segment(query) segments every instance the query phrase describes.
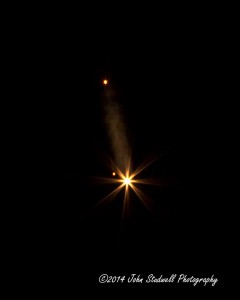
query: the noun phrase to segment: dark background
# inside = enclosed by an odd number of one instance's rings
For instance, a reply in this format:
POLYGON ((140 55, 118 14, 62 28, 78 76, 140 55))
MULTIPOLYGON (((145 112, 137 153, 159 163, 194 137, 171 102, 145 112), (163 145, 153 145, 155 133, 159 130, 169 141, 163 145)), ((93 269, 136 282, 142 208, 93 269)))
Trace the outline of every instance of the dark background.
POLYGON ((67 24, 55 21, 42 31, 41 25, 37 32, 37 38, 31 49, 32 68, 38 75, 33 79, 32 90, 36 103, 32 115, 38 121, 33 133, 35 139, 36 159, 35 169, 37 187, 33 190, 34 207, 33 218, 37 225, 33 234, 36 239, 36 268, 44 269, 46 274, 39 280, 44 284, 67 282, 73 287, 98 286, 98 278, 103 272, 112 275, 125 275, 133 273, 147 275, 151 273, 168 276, 174 273, 198 277, 218 277, 223 283, 222 260, 222 249, 224 229, 220 197, 223 193, 221 184, 223 180, 220 150, 222 146, 221 136, 224 126, 220 99, 224 99, 225 88, 222 79, 223 63, 221 59, 221 42, 216 26, 204 28, 202 23, 196 24, 190 22, 157 24, 145 26, 146 22, 134 23, 131 29, 125 25, 113 29, 107 22, 100 26, 96 25, 93 31, 85 31, 84 37, 71 19, 67 24), (102 210, 87 216, 85 212, 112 190, 112 186, 98 185, 91 181, 90 176, 101 176, 110 177, 112 172, 105 163, 106 156, 112 154, 103 117, 103 106, 104 88, 101 83, 104 77, 108 78, 124 114, 128 137, 131 142, 134 168, 148 157, 160 156, 158 160, 142 173, 143 177, 155 178, 166 184, 162 187, 142 187, 143 191, 154 199, 156 213, 152 217, 131 192, 131 216, 124 224, 124 228, 119 237, 123 193, 102 210))

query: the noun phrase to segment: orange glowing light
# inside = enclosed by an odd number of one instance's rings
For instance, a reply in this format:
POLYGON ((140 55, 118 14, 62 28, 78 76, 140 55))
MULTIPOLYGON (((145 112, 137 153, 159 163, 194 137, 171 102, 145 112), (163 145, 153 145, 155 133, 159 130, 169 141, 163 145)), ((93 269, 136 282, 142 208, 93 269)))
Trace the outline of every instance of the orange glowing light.
POLYGON ((104 85, 107 85, 108 84, 108 80, 106 79, 104 79, 103 82, 104 85))
POLYGON ((117 174, 114 172, 111 174, 114 176, 117 174))

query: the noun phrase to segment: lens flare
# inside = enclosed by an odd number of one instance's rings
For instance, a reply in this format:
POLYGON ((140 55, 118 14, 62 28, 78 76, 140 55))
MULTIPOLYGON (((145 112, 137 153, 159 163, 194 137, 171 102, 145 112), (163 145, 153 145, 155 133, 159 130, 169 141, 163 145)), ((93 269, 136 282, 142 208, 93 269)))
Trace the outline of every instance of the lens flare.
POLYGON ((103 82, 104 85, 107 85, 108 84, 108 80, 106 79, 104 79, 103 82))
POLYGON ((112 175, 118 177, 116 178, 93 177, 97 180, 96 182, 104 184, 117 184, 117 187, 111 192, 98 202, 95 205, 92 209, 96 208, 108 203, 113 200, 122 189, 125 188, 124 196, 123 201, 122 216, 122 220, 129 215, 130 205, 131 200, 130 197, 130 190, 132 190, 143 205, 151 214, 151 215, 155 215, 155 207, 154 200, 143 192, 138 186, 139 184, 159 186, 165 186, 169 185, 165 183, 156 179, 145 178, 135 178, 139 174, 157 159, 157 158, 149 160, 142 164, 132 171, 131 166, 131 159, 129 158, 126 165, 125 172, 122 172, 118 166, 117 166, 113 160, 109 158, 109 167, 116 170, 116 172, 112 172, 112 175))

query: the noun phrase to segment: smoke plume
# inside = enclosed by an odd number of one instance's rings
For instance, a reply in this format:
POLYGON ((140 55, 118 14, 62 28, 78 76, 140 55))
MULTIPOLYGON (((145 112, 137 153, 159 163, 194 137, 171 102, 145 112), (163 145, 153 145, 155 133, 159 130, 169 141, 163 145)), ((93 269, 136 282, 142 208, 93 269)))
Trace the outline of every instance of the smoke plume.
POLYGON ((121 171, 125 173, 127 168, 127 163, 129 159, 129 150, 127 138, 125 125, 123 115, 121 109, 114 96, 113 90, 108 87, 105 92, 104 99, 104 105, 105 121, 107 128, 114 156, 115 162, 121 171))

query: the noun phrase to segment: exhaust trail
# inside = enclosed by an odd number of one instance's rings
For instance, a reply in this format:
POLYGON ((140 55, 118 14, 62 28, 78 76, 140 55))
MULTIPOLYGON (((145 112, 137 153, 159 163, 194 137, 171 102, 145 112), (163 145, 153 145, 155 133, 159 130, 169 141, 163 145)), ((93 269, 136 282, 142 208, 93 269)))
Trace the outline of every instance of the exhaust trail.
POLYGON ((103 102, 104 114, 104 118, 113 152, 115 161, 116 164, 123 173, 126 174, 129 163, 130 155, 129 147, 126 132, 126 128, 124 120, 123 113, 119 104, 118 104, 112 88, 108 86, 109 87, 105 87, 103 102))

